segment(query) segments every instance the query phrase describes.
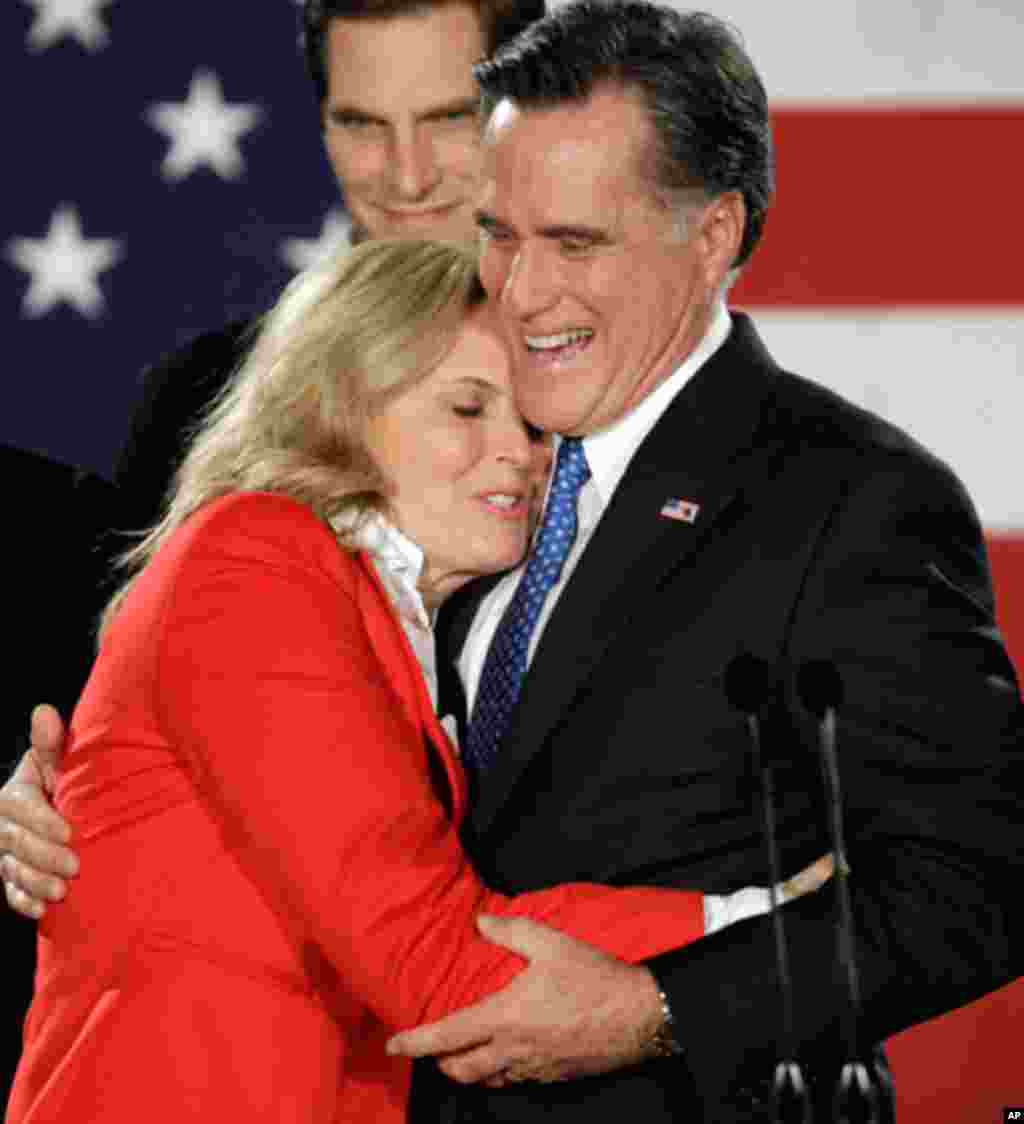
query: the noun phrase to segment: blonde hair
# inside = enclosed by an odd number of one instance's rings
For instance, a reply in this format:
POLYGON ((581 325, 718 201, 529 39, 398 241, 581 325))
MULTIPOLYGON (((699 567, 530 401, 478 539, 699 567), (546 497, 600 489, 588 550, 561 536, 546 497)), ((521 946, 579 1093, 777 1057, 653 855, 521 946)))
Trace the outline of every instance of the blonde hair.
POLYGON ((367 512, 386 510, 385 480, 369 456, 364 435, 368 417, 428 375, 449 351, 468 308, 483 302, 475 249, 468 245, 412 240, 376 240, 346 250, 294 279, 267 317, 249 355, 203 421, 178 472, 162 519, 117 563, 131 574, 109 603, 99 625, 101 637, 136 576, 166 540, 194 511, 220 496, 237 491, 262 490, 288 495, 306 504, 325 522, 342 514, 348 530, 336 534, 342 546, 351 547, 351 535, 367 512))

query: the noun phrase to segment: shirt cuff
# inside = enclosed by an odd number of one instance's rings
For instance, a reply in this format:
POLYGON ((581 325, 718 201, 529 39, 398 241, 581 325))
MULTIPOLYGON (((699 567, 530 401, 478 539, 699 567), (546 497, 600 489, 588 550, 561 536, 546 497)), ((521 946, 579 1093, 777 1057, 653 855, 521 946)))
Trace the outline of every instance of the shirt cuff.
MULTIPOLYGON (((770 890, 766 887, 749 886, 723 896, 705 894, 704 899, 705 934, 711 934, 737 921, 769 912, 771 907, 771 899, 770 890)), ((779 896, 780 904, 784 899, 780 890, 779 896)))

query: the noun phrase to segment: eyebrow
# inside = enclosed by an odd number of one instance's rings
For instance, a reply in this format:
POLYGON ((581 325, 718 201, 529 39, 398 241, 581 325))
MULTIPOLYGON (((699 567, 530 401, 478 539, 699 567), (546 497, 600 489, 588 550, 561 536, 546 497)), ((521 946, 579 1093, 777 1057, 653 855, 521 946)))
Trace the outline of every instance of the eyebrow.
POLYGON ((479 98, 474 96, 465 98, 457 99, 427 109, 417 115, 417 120, 422 120, 462 113, 471 113, 475 115, 479 110, 480 106, 479 98))
MULTIPOLYGON (((479 99, 475 97, 466 97, 432 106, 416 114, 416 121, 428 121, 452 115, 467 113, 476 114, 479 108, 479 99)), ((385 125, 390 123, 387 118, 361 108, 357 105, 346 103, 329 105, 327 112, 330 119, 336 121, 348 117, 385 125)))
MULTIPOLYGON (((582 224, 570 224, 551 224, 538 229, 537 234, 541 237, 554 241, 563 240, 582 241, 597 245, 609 244, 613 239, 605 229, 582 224)), ((483 210, 477 210, 474 215, 477 226, 486 231, 512 230, 511 228, 491 213, 483 210)))
POLYGON ((356 106, 347 104, 336 104, 328 106, 327 114, 329 118, 336 121, 346 117, 352 117, 372 121, 381 122, 384 120, 356 106))
POLYGON ((581 224, 555 224, 539 228, 538 233, 541 237, 553 240, 561 240, 565 239, 589 242, 595 244, 606 244, 611 240, 608 232, 604 229, 581 224))

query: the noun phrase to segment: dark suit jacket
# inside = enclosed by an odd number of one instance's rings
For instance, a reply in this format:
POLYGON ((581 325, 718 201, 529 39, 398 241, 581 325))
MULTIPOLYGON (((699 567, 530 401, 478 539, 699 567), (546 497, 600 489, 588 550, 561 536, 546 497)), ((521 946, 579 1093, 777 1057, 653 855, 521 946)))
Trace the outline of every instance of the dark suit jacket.
MULTIPOLYGON (((691 887, 718 894, 767 879, 748 733, 723 694, 723 670, 741 650, 773 662, 834 659, 846 686, 838 734, 867 1041, 873 1042, 1003 983, 1015 974, 1009 925, 1020 867, 1022 707, 1014 673, 993 622, 992 595, 980 528, 969 500, 951 472, 901 431, 774 364, 747 318, 737 313, 729 340, 675 400, 637 453, 547 625, 497 764, 485 778, 466 831, 466 847, 487 884, 510 893, 576 879, 691 887), (700 505, 693 525, 659 516, 669 497, 700 505)), ((702 1119, 715 1122, 763 1119, 780 1037, 780 1007, 770 920, 758 917, 651 962, 671 1001, 686 1056, 603 1078, 498 1091, 461 1090, 420 1069, 412 1119, 588 1121, 702 1119)), ((836 968, 833 895, 823 891, 785 909, 795 987, 796 1045, 826 1103, 841 1056, 844 978, 836 968)), ((780 844, 785 875, 830 849, 812 725, 795 705, 776 742, 792 752, 778 769, 780 844)), ((459 652, 481 594, 478 588, 447 604, 440 627, 448 656, 459 652)))
POLYGON ((106 596, 104 534, 112 521, 113 491, 108 482, 96 475, 15 447, 0 446, 0 474, 8 486, 3 521, 5 530, 4 587, 9 600, 7 650, 2 717, 3 757, 15 760, 26 743, 30 707, 43 700, 56 704, 66 715, 70 713, 94 656, 94 622, 106 596))
MULTIPOLYGON (((6 653, 3 690, 0 694, 0 784, 26 746, 31 707, 44 700, 55 703, 67 718, 90 667, 94 651, 94 621, 106 594, 102 581, 106 563, 100 532, 109 525, 112 488, 97 476, 14 447, 0 445, 0 475, 7 485, 3 514, 4 542, 2 569, 6 605, 4 637, 6 653)), ((7 1088, 21 1047, 21 1019, 31 994, 35 945, 35 925, 0 907, 0 946, 4 951, 5 970, 0 1005, 0 1105, 5 1104, 7 1088)))
POLYGON ((193 432, 238 367, 253 340, 259 324, 259 319, 238 321, 199 336, 180 349, 165 356, 143 373, 141 401, 133 414, 126 443, 115 466, 115 481, 119 491, 120 516, 123 526, 137 530, 155 523, 174 475, 184 457, 193 432))

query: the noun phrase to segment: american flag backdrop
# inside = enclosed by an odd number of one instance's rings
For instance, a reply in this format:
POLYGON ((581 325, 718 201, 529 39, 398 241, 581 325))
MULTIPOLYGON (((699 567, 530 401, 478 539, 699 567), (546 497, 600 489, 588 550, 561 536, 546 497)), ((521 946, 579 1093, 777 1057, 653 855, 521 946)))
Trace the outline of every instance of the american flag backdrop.
POLYGON ((900 424, 956 468, 973 496, 988 531, 1003 625, 1019 668, 1024 666, 1024 462, 1018 433, 1024 413, 1024 228, 1015 216, 1024 172, 1024 9, 1019 0, 829 0, 825 3, 714 0, 704 6, 740 27, 773 99, 779 167, 776 203, 752 267, 734 292, 734 303, 751 309, 776 359, 900 424))
MULTIPOLYGON (((266 308, 294 271, 345 230, 337 192, 320 146, 316 109, 299 54, 296 0, 5 0, 0 7, 7 157, 0 225, 0 284, 5 352, 0 441, 109 473, 124 436, 143 366, 201 331, 266 308)), ((1024 232, 1024 4, 1019 0, 703 0, 702 6, 740 28, 773 96, 779 161, 778 195, 762 244, 732 301, 751 310, 777 360, 898 422, 955 467, 974 496, 989 534, 1002 623, 1019 667, 1024 667, 1024 487, 1020 432, 1024 409, 1024 232)), ((1024 1102, 1017 1047, 1024 1031, 1024 995, 1019 984, 893 1041, 902 1124, 968 1124, 999 1119, 1000 1105, 1024 1102)))
POLYGON ((200 332, 264 310, 325 232, 330 236, 340 226, 338 194, 321 146, 316 103, 298 51, 299 8, 294 0, 4 0, 0 7, 0 42, 4 60, 8 165, 0 231, 3 330, 8 349, 0 440, 108 472, 125 434, 142 367, 200 332))

